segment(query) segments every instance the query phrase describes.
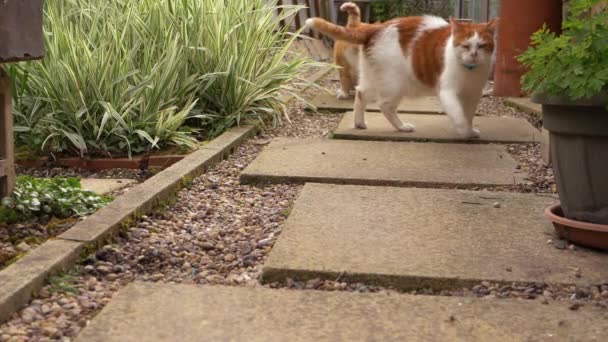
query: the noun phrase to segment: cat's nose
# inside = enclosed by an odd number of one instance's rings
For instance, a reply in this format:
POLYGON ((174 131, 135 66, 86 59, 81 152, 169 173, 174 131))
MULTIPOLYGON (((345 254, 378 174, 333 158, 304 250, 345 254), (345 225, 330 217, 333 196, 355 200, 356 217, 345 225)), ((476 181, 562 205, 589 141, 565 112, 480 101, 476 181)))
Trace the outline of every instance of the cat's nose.
POLYGON ((477 51, 472 51, 471 54, 472 57, 475 58, 477 57, 478 53, 477 51))

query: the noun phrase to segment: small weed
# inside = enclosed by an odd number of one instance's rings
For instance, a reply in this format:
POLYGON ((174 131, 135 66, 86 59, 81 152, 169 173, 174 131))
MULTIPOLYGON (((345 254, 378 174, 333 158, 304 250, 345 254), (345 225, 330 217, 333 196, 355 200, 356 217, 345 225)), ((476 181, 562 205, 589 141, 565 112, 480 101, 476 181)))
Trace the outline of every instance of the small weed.
POLYGON ((293 209, 293 205, 290 205, 288 208, 284 209, 279 212, 279 215, 283 216, 284 218, 288 218, 291 213, 293 209))
POLYGON ((58 293, 63 292, 67 293, 80 294, 76 284, 76 278, 79 273, 79 268, 75 267, 67 271, 54 276, 51 276, 48 281, 51 286, 49 291, 52 293, 58 293))

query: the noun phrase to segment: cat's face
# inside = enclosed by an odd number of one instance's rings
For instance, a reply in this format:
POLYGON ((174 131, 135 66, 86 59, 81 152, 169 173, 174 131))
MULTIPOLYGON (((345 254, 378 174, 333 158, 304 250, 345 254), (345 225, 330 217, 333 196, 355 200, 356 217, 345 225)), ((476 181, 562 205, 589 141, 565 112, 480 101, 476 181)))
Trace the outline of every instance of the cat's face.
POLYGON ((453 44, 457 52, 457 56, 461 62, 466 66, 473 66, 486 64, 490 64, 494 48, 495 42, 494 37, 496 28, 497 18, 485 24, 462 23, 451 19, 453 39, 453 44))

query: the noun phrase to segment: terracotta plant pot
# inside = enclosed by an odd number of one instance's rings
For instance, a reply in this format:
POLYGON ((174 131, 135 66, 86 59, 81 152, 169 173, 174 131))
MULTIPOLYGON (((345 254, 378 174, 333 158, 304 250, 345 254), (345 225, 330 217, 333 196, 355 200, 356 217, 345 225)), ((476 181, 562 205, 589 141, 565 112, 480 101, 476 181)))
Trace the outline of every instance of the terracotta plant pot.
POLYGON ((560 205, 555 205, 545 209, 545 216, 552 221, 557 234, 562 238, 581 245, 597 249, 608 250, 608 225, 590 223, 572 220, 564 217, 562 209, 560 205))
POLYGON ((28 60, 39 59, 44 56, 43 17, 43 0, 4 0, 0 2, 0 63, 23 61, 28 60))
POLYGON ((550 152, 559 196, 565 217, 573 220, 601 224, 608 224, 608 160, 607 156, 608 146, 608 94, 602 94, 593 98, 577 101, 572 101, 564 98, 536 95, 531 99, 535 102, 542 104, 543 118, 543 125, 550 133, 550 152))

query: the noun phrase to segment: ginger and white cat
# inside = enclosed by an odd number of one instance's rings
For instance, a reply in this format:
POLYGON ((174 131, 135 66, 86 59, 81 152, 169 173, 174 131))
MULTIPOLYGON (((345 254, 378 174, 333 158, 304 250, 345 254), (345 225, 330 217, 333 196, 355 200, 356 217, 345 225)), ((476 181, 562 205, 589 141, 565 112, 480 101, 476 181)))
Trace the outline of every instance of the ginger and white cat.
POLYGON ((484 24, 463 23, 450 19, 449 23, 440 17, 430 16, 396 18, 383 23, 361 25, 352 29, 335 25, 320 18, 307 19, 307 26, 326 34, 334 39, 360 45, 359 76, 354 107, 355 127, 362 129, 367 128, 364 116, 366 105, 371 99, 377 99, 384 115, 395 128, 403 132, 412 132, 416 128, 411 124, 402 122, 397 115, 397 107, 403 97, 413 97, 437 95, 445 111, 452 121, 456 130, 462 137, 471 138, 479 137, 480 133, 473 125, 473 118, 491 69, 496 23, 496 19, 484 24))
MULTIPOLYGON (((340 80, 340 88, 337 94, 338 99, 348 99, 354 91, 358 81, 359 45, 350 43, 342 40, 336 40, 334 44, 334 63, 341 68, 338 69, 340 80)), ((346 28, 353 29, 361 25, 360 9, 355 3, 349 2, 343 4, 339 9, 348 14, 346 28)))

